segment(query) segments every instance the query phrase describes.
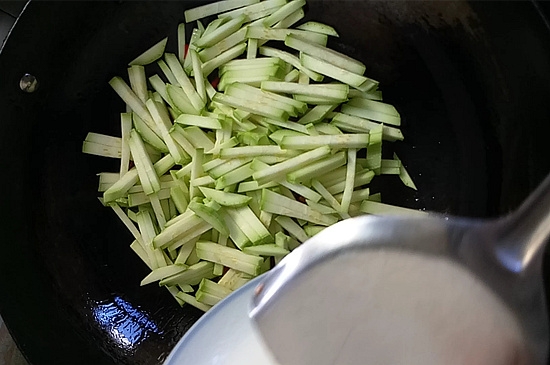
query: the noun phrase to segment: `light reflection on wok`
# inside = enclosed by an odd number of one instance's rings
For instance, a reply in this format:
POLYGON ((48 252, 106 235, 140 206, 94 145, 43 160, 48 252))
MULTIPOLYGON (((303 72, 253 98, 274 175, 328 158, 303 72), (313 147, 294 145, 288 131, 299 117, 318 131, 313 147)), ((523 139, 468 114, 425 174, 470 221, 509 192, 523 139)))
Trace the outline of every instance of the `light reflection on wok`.
POLYGON ((115 296, 111 302, 105 302, 96 304, 93 308, 93 314, 96 320, 100 325, 109 335, 118 347, 128 350, 132 350, 152 333, 160 333, 159 329, 156 323, 149 318, 148 314, 144 312, 118 296, 115 296))

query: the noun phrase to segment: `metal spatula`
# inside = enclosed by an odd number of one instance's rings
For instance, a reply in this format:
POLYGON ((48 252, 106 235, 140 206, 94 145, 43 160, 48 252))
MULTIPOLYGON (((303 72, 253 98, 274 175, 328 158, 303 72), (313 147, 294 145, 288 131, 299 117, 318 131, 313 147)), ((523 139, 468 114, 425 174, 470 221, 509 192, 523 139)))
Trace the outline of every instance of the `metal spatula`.
POLYGON ((293 252, 268 274, 257 288, 250 313, 268 346, 281 365, 366 364, 378 365, 481 364, 486 365, 545 364, 548 356, 548 322, 541 268, 543 250, 550 233, 550 175, 515 213, 497 220, 480 220, 446 217, 435 215, 422 218, 364 216, 344 221, 326 229, 293 252))

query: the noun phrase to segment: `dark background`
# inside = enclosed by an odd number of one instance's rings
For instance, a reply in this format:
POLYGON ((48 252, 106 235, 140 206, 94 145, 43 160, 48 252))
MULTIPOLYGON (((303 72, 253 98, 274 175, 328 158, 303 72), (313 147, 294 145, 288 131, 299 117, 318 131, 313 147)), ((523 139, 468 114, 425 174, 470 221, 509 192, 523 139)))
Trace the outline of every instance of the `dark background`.
MULTIPOLYGON (((139 282, 148 270, 129 249, 132 238, 112 212, 97 203, 97 172, 118 170, 118 161, 80 154, 82 140, 88 131, 119 135, 119 114, 125 107, 106 83, 113 75, 125 75, 126 62, 168 34, 168 50, 175 52, 175 33, 185 8, 200 4, 192 1, 152 2, 125 1, 107 2, 38 2, 30 3, 0 55, 0 233, 0 312, 29 362, 39 364, 95 364, 112 363, 147 364, 160 363, 201 313, 187 305, 181 309, 166 291, 153 286, 139 288, 139 282), (34 74, 40 82, 40 89, 31 95, 19 91, 19 80, 24 73, 34 74)), ((550 30, 538 10, 548 4, 528 2, 458 2, 310 1, 306 19, 320 20, 334 26, 342 36, 329 45, 365 62, 368 76, 380 81, 385 100, 395 105, 402 116, 405 141, 386 145, 384 153, 398 152, 418 186, 418 193, 403 187, 396 177, 379 177, 372 184, 372 192, 381 192, 384 202, 448 214, 476 217, 494 217, 512 211, 550 171, 548 152, 550 125, 550 30)), ((4 24, 11 22, 23 3, 0 1, 0 40, 4 24)))

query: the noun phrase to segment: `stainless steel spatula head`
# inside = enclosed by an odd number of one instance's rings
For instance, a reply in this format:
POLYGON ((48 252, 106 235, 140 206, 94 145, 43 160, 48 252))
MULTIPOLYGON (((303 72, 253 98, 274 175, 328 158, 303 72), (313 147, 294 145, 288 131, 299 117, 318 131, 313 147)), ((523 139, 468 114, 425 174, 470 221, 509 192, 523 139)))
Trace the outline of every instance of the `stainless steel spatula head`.
POLYGON ((541 268, 543 248, 550 232, 550 178, 549 176, 516 213, 498 220, 486 221, 446 217, 435 215, 424 218, 407 218, 366 216, 347 220, 326 229, 294 251, 269 273, 258 287, 250 313, 268 346, 281 365, 364 364, 423 364, 473 364, 488 365, 545 364, 548 356, 548 322, 541 268))

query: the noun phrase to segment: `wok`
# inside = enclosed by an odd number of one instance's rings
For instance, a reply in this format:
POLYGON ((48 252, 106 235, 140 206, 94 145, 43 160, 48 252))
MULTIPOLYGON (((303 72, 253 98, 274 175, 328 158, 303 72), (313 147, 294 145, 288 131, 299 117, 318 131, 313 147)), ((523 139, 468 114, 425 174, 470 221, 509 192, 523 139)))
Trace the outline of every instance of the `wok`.
MULTIPOLYGON (((189 306, 180 308, 167 291, 153 286, 139 287, 140 279, 149 272, 129 248, 132 238, 110 210, 103 208, 96 199, 97 171, 118 171, 118 161, 80 154, 81 142, 88 131, 117 135, 119 131, 119 115, 125 108, 106 82, 114 75, 124 75, 127 62, 164 36, 169 34, 168 50, 175 51, 175 32, 185 9, 199 4, 193 1, 151 2, 124 1, 110 2, 33 2, 24 10, 0 56, 0 154, 1 167, 0 312, 25 357, 32 363, 41 364, 144 364, 161 363, 180 337, 200 317, 200 312, 189 306), (35 93, 24 93, 19 88, 19 80, 26 72, 36 76, 41 86, 35 93)), ((394 177, 380 177, 371 187, 389 203, 472 217, 494 217, 516 208, 550 170, 548 151, 550 128, 550 28, 540 2, 430 2, 310 1, 306 17, 334 25, 342 37, 332 40, 332 46, 366 63, 368 76, 380 81, 385 100, 395 105, 403 117, 404 141, 390 145, 407 165, 419 188, 418 193, 403 187, 394 177)))

